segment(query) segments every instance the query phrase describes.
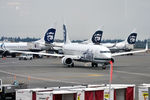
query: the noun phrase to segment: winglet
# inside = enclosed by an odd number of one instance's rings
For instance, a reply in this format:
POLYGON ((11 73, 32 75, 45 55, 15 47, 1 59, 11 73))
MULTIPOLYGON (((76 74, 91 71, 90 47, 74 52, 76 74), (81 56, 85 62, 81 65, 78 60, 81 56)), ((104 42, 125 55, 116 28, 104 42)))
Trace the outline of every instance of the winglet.
POLYGON ((148 41, 147 39, 146 44, 145 50, 147 51, 148 49, 148 41))

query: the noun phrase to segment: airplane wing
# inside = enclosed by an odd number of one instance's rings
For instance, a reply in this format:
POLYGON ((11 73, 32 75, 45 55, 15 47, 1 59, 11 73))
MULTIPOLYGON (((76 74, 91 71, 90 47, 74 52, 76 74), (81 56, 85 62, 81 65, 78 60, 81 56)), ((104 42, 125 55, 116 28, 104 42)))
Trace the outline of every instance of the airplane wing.
POLYGON ((127 52, 114 53, 112 53, 112 57, 117 56, 119 56, 129 54, 141 53, 149 51, 148 50, 148 43, 146 43, 146 48, 144 50, 140 50, 127 52))
POLYGON ((36 52, 22 51, 15 51, 11 50, 8 52, 12 53, 16 53, 27 54, 34 54, 47 56, 60 57, 67 57, 71 58, 75 60, 77 60, 81 58, 81 56, 75 55, 69 55, 57 54, 53 54, 40 52, 36 52))
POLYGON ((113 52, 112 57, 117 56, 125 55, 130 54, 132 54, 145 52, 148 50, 139 50, 137 51, 126 52, 114 53, 113 52))
POLYGON ((64 57, 64 55, 58 54, 53 54, 40 52, 35 52, 23 51, 17 51, 9 50, 10 53, 15 53, 28 54, 33 54, 42 55, 49 56, 60 57, 64 57))

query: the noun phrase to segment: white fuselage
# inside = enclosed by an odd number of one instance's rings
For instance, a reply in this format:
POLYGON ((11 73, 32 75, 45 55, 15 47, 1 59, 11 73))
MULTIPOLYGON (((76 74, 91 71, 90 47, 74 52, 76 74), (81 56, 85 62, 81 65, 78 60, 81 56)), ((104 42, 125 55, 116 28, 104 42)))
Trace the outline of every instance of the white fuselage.
POLYGON ((19 42, 17 43, 10 42, 6 43, 2 43, 0 44, 1 48, 0 49, 5 51, 8 50, 27 50, 28 48, 27 47, 27 43, 25 42, 19 42))
POLYGON ((102 45, 108 48, 113 48, 111 47, 115 46, 115 43, 102 43, 102 45))
POLYGON ((133 49, 134 49, 134 45, 132 44, 128 44, 127 42, 123 41, 124 42, 114 43, 105 43, 101 45, 108 47, 111 51, 111 52, 124 51, 129 51, 133 49))
POLYGON ((27 42, 3 42, 5 43, 0 43, 0 51, 7 51, 11 50, 26 51, 31 51, 29 50, 34 51, 34 50, 37 51, 41 51, 47 49, 48 45, 47 47, 43 44, 38 43, 34 42, 29 43, 27 42))
POLYGON ((106 47, 100 45, 86 44, 72 43, 68 43, 70 44, 65 44, 63 47, 64 56, 65 55, 73 55, 80 56, 82 61, 86 60, 84 61, 96 62, 100 62, 107 61, 109 60, 110 62, 111 57, 111 53, 109 49, 106 47))

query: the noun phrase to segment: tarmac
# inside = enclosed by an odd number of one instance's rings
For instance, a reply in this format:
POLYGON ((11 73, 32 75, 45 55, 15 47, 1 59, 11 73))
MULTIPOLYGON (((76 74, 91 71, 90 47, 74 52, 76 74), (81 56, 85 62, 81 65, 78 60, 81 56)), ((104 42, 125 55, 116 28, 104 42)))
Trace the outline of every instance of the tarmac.
MULTIPOLYGON (((3 84, 8 84, 13 83, 14 80, 17 80, 18 82, 27 83, 29 88, 45 87, 64 86, 78 85, 97 84, 109 84, 109 75, 110 71, 109 70, 109 66, 104 70, 103 71, 100 65, 98 68, 92 68, 90 63, 87 63, 75 62, 75 67, 67 67, 61 63, 61 59, 52 57, 46 58, 46 57, 41 59, 25 60, 18 60, 18 58, 8 58, 4 59, 0 58, 0 78, 1 80, 2 78, 3 84)), ((130 56, 123 56, 115 57, 115 62, 113 68, 113 72, 112 83, 115 84, 133 84, 137 85, 145 83, 150 83, 150 54, 142 53, 138 54, 137 54, 130 56)))

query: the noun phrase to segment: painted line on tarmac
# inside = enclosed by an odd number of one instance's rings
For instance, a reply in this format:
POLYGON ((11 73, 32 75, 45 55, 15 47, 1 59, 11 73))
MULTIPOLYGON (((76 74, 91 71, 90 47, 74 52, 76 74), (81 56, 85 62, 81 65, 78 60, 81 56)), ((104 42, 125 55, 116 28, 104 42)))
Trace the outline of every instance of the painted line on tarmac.
POLYGON ((80 75, 76 76, 78 75, 74 76, 63 76, 65 77, 58 76, 60 77, 57 76, 56 78, 65 78, 69 79, 76 78, 96 78, 101 76, 105 76, 101 74, 82 74, 84 75, 80 75))
POLYGON ((78 84, 82 84, 82 85, 86 84, 85 85, 90 83, 84 83, 82 82, 83 83, 79 82, 71 82, 59 80, 56 80, 48 78, 44 78, 36 77, 28 75, 17 74, 15 73, 5 71, 1 70, 0 71, 0 72, 6 74, 15 76, 25 78, 26 78, 30 79, 28 78, 32 79, 45 81, 50 82, 58 82, 65 83, 78 84))
POLYGON ((103 76, 105 75, 99 74, 88 74, 88 76, 94 77, 103 76))
POLYGON ((150 74, 138 73, 131 72, 121 71, 114 70, 114 72, 127 74, 136 75, 141 76, 150 77, 150 74))

